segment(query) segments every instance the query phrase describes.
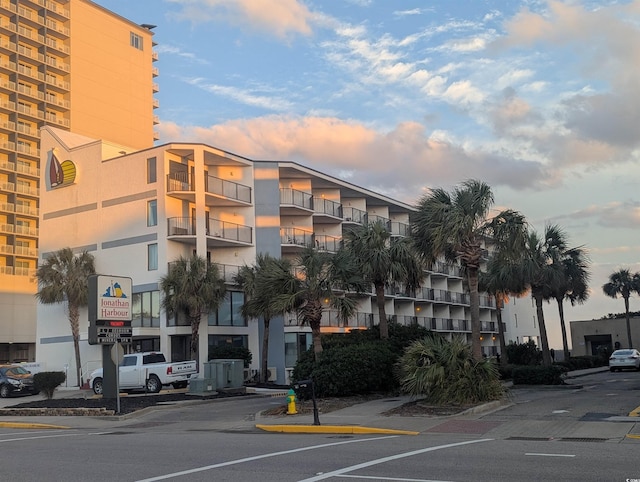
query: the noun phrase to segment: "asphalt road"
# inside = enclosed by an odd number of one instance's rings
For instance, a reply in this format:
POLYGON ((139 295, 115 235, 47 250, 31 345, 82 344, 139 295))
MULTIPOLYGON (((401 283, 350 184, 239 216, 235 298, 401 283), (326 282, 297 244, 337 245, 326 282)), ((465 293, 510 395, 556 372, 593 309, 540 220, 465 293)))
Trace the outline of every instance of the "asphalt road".
POLYGON ((604 427, 617 422, 606 422, 611 416, 624 416, 640 404, 640 372, 610 373, 606 372, 572 381, 583 386, 579 389, 513 389, 515 405, 467 420, 468 427, 485 426, 483 430, 440 433, 425 431, 418 436, 299 434, 281 434, 258 431, 250 423, 256 412, 282 403, 282 399, 244 399, 157 411, 138 418, 115 422, 91 418, 80 428, 68 430, 30 430, 0 429, 0 446, 2 450, 2 480, 35 481, 112 481, 174 480, 195 481, 346 481, 546 481, 622 481, 640 479, 640 438, 599 439, 595 437, 567 440, 550 437, 512 437, 508 431, 525 424, 547 430, 556 425, 579 422, 588 427, 604 427))

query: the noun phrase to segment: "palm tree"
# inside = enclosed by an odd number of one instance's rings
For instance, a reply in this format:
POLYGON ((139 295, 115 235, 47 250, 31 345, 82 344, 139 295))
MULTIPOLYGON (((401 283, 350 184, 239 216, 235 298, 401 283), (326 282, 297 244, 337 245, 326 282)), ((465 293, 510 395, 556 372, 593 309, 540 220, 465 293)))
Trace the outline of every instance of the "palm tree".
POLYGON ((490 224, 494 249, 487 263, 485 270, 480 272, 479 279, 479 288, 495 298, 496 304, 496 313, 501 356, 500 360, 501 366, 506 366, 508 362, 506 354, 506 344, 502 316, 502 311, 510 295, 520 297, 529 290, 519 268, 521 258, 524 254, 527 225, 523 215, 515 211, 508 210, 502 212, 492 220, 490 224))
POLYGON ((537 319, 539 324, 543 362, 544 366, 550 366, 552 362, 550 354, 543 308, 543 301, 550 299, 554 290, 564 282, 564 268, 561 262, 561 253, 567 252, 567 241, 565 232, 558 225, 546 225, 543 239, 534 230, 530 230, 527 236, 525 255, 522 259, 520 270, 531 290, 536 306, 537 319))
POLYGON ((95 258, 85 250, 76 255, 71 248, 63 248, 47 257, 37 271, 36 275, 38 282, 39 290, 36 294, 38 301, 44 304, 66 303, 74 346, 77 378, 80 387, 84 384, 81 371, 81 361, 79 343, 79 309, 88 305, 88 278, 95 273, 95 258))
POLYGON ((482 360, 482 352, 480 336, 480 320, 478 279, 481 261, 485 253, 483 243, 487 236, 491 235, 491 227, 488 215, 494 200, 490 187, 483 182, 476 180, 467 180, 453 190, 452 195, 440 188, 435 189, 420 199, 412 224, 412 235, 419 252, 429 264, 443 256, 449 261, 458 260, 467 274, 470 304, 472 335, 472 352, 475 360, 482 360))
POLYGON ((624 300, 626 324, 629 348, 633 348, 630 323, 629 308, 629 299, 632 292, 640 293, 640 273, 631 274, 628 269, 621 269, 609 275, 609 281, 602 286, 604 294, 615 299, 620 294, 624 300))
POLYGON ((273 298, 273 312, 295 311, 301 323, 311 327, 314 351, 317 360, 322 352, 321 330, 322 313, 328 308, 336 309, 342 319, 347 319, 353 315, 357 307, 356 300, 346 295, 347 291, 363 292, 364 282, 358 271, 357 265, 344 249, 335 254, 320 251, 310 246, 305 248, 294 264, 294 273, 279 270, 269 270, 265 273, 264 282, 270 284, 276 294, 273 298))
POLYGON ((381 221, 365 225, 347 232, 345 247, 357 264, 363 277, 374 285, 379 316, 380 337, 386 340, 389 336, 388 323, 385 308, 385 299, 384 288, 390 283, 402 283, 410 293, 418 288, 423 277, 421 261, 413 249, 411 238, 399 237, 392 237, 389 231, 381 221))
POLYGON ((269 282, 270 278, 269 274, 281 277, 291 273, 291 263, 285 259, 275 258, 267 254, 258 253, 255 262, 252 266, 246 266, 241 267, 234 281, 243 289, 245 296, 245 301, 241 308, 242 315, 247 318, 262 318, 264 325, 261 361, 261 371, 260 378, 262 382, 266 382, 268 377, 268 361, 270 321, 275 316, 284 313, 276 311, 273 301, 278 293, 274 292, 274 284, 269 282))
POLYGON ((194 253, 191 257, 182 257, 171 263, 167 274, 160 279, 160 288, 163 294, 162 307, 169 316, 174 316, 180 313, 184 313, 190 321, 192 334, 191 345, 191 351, 195 355, 198 350, 199 325, 203 315, 217 310, 225 296, 226 290, 224 282, 220 275, 218 266, 210 262, 194 253))
POLYGON ((588 270, 589 262, 587 254, 582 247, 576 247, 560 253, 563 278, 559 280, 558 286, 553 287, 552 295, 557 302, 563 342, 564 359, 567 360, 570 358, 564 313, 563 303, 565 299, 569 300, 574 307, 576 303, 583 304, 588 298, 588 283, 590 279, 590 274, 588 270))

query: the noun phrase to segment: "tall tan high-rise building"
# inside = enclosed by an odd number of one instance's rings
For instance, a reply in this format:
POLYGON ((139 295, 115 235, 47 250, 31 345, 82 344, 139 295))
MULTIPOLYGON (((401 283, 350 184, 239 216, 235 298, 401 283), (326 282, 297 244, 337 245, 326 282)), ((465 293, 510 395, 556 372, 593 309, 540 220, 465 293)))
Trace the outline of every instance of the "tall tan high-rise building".
POLYGON ((36 337, 35 272, 37 268, 40 202, 39 192, 48 187, 40 185, 40 154, 39 128, 47 124, 85 136, 110 140, 118 153, 150 147, 157 137, 153 129, 158 120, 153 111, 158 105, 153 95, 158 89, 154 79, 158 73, 152 62, 158 59, 153 49, 153 26, 136 24, 88 0, 0 0, 0 361, 33 361, 36 337))

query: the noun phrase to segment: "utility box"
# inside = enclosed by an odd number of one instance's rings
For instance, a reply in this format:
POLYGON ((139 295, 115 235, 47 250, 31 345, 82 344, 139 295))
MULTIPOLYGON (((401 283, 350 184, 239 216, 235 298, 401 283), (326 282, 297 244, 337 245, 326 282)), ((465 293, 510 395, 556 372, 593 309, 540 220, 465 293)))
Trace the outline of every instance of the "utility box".
POLYGON ((189 393, 198 394, 210 394, 216 391, 216 366, 211 362, 204 362, 203 378, 190 379, 189 384, 189 393))
MULTIPOLYGON (((240 359, 212 359, 208 363, 215 366, 215 373, 216 389, 235 388, 242 388, 244 383, 244 360, 240 359)), ((205 364, 205 371, 207 367, 207 363, 205 364)))

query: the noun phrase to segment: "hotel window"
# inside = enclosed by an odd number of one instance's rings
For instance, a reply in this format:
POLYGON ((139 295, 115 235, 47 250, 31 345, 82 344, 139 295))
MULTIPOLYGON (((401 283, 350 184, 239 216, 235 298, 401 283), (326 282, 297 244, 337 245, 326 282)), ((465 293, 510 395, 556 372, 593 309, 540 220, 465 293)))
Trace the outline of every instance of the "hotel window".
POLYGON ((151 200, 153 201, 148 201, 147 206, 147 226, 157 226, 157 200, 151 200))
POLYGON ((158 245, 154 243, 147 246, 148 250, 148 271, 158 270, 158 245))
POLYGON ((208 315, 208 325, 213 326, 247 326, 246 319, 240 314, 240 308, 244 302, 244 293, 236 291, 228 291, 225 296, 217 311, 208 315))
POLYGON ((138 35, 131 31, 130 36, 130 45, 135 48, 141 50, 143 50, 143 38, 139 35, 138 35))
POLYGON ((160 327, 160 298, 159 291, 154 291, 135 293, 132 296, 132 327, 160 327))
POLYGON ((147 159, 147 183, 155 183, 157 180, 156 157, 152 157, 147 159))

